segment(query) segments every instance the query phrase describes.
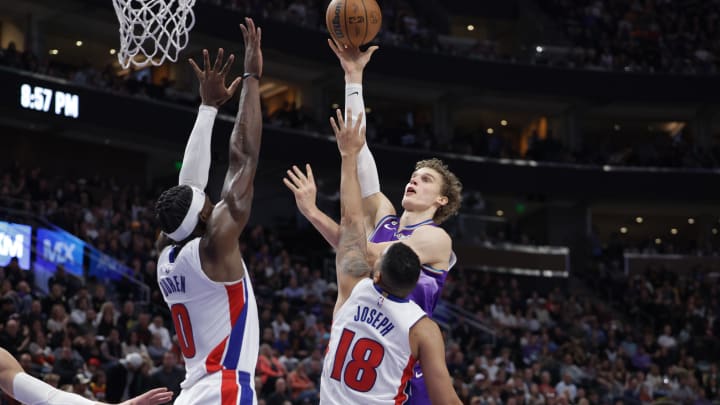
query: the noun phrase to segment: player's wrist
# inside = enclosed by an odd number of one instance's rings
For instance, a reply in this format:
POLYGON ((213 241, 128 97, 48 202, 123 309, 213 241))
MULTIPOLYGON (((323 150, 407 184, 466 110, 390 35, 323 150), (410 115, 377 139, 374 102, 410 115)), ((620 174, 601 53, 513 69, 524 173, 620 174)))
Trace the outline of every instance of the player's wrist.
POLYGON ((206 111, 208 112, 217 114, 219 108, 221 103, 215 103, 203 100, 202 99, 199 109, 200 112, 206 111))
POLYGON ((363 77, 363 73, 364 72, 361 71, 357 72, 346 72, 345 75, 345 81, 347 84, 351 83, 362 84, 363 77))
POLYGON ((301 211, 308 221, 312 222, 316 220, 320 217, 320 211, 315 204, 311 204, 313 205, 306 207, 302 210, 301 211))

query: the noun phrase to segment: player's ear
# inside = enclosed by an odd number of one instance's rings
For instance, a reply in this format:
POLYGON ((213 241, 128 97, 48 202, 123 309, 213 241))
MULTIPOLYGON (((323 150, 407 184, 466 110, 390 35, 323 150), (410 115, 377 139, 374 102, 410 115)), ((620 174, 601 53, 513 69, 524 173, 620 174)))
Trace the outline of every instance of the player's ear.
POLYGON ((440 206, 444 206, 448 204, 449 200, 447 196, 439 196, 436 200, 436 201, 440 206))
POLYGON ((213 209, 213 206, 208 196, 206 194, 206 199, 203 208, 198 215, 200 219, 203 223, 207 223, 209 219, 213 209))

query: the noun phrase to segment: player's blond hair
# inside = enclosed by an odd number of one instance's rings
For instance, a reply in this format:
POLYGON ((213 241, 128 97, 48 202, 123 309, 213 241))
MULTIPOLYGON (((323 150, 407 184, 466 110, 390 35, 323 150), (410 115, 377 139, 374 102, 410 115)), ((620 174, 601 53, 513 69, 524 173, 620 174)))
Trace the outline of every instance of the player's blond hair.
POLYGON ((461 205, 462 197, 462 184, 455 174, 449 170, 448 166, 443 163, 440 159, 433 158, 416 162, 415 171, 424 168, 429 168, 438 172, 442 177, 443 183, 441 189, 441 195, 445 196, 448 200, 447 204, 440 206, 435 213, 433 217, 434 222, 439 224, 445 221, 451 216, 456 215, 461 205))

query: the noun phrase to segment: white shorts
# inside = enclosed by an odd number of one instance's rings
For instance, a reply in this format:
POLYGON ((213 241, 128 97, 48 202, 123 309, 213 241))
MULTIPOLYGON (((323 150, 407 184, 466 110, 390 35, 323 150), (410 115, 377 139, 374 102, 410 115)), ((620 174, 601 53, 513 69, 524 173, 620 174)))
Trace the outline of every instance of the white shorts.
POLYGON ((174 402, 175 405, 195 405, 199 404, 208 405, 224 405, 228 404, 239 405, 257 405, 257 400, 254 387, 254 377, 248 373, 242 371, 226 370, 222 370, 206 376, 199 380, 190 387, 182 389, 181 393, 174 402))

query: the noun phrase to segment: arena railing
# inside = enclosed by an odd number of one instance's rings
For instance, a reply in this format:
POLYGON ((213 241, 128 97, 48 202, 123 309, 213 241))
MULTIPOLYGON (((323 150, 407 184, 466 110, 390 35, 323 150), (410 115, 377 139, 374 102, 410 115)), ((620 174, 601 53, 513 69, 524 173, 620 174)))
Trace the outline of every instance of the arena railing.
MULTIPOLYGON (((435 156, 442 158, 463 181, 466 188, 491 193, 519 192, 561 197, 625 199, 657 198, 658 194, 669 200, 686 201, 690 199, 720 200, 720 188, 705 186, 717 182, 720 177, 720 169, 669 168, 665 167, 621 167, 617 166, 543 162, 515 159, 499 159, 427 150, 418 150, 382 145, 372 145, 376 161, 382 162, 383 182, 387 185, 404 181, 417 160, 435 156)), ((161 146, 166 151, 176 148, 180 157, 189 130, 193 125, 196 109, 168 102, 115 93, 111 91, 76 85, 67 81, 0 66, 0 86, 9 90, 0 94, 0 116, 5 124, 32 126, 66 133, 83 134, 89 139, 98 139, 97 133, 102 133, 103 138, 118 144, 131 144, 154 150, 161 146), (20 90, 23 85, 75 95, 79 98, 79 115, 73 118, 57 115, 55 107, 49 111, 39 111, 21 106, 20 90), (133 116, 132 120, 117 119, 116 111, 123 111, 124 116, 133 116)), ((303 159, 313 164, 321 178, 336 178, 339 165, 336 145, 328 133, 294 130, 265 124, 265 135, 263 141, 263 164, 285 164, 298 161, 298 150, 304 153, 303 159)), ((222 113, 215 124, 213 153, 223 159, 226 154, 226 142, 232 129, 233 117, 222 113)))

